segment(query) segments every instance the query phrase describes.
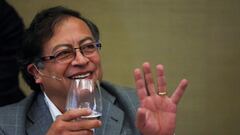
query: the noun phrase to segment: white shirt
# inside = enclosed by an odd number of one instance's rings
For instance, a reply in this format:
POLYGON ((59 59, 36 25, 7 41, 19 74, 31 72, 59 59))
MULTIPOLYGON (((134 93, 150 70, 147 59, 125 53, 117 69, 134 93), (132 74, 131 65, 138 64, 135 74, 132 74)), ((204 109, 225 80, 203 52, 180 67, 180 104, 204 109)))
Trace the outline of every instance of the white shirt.
POLYGON ((55 121, 57 116, 62 115, 62 114, 59 110, 48 97, 44 91, 44 99, 48 107, 52 117, 53 121, 55 121))

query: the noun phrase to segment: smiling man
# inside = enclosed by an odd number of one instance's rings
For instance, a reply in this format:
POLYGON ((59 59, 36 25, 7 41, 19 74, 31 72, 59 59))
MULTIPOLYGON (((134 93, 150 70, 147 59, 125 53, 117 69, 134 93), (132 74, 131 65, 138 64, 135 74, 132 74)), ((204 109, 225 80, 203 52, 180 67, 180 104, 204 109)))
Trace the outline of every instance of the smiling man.
POLYGON ((133 89, 117 86, 102 80, 102 72, 100 54, 101 43, 100 42, 98 29, 94 23, 80 15, 78 12, 61 7, 54 7, 49 9, 44 10, 36 15, 30 26, 26 31, 24 45, 20 52, 19 58, 24 79, 35 92, 30 96, 21 102, 2 108, 0 116, 0 134, 35 135, 62 135, 66 134, 81 135, 89 135, 93 134, 93 128, 96 128, 94 135, 166 135, 173 135, 176 124, 176 114, 177 104, 181 98, 187 85, 187 80, 183 79, 180 83, 171 97, 166 96, 166 84, 162 65, 157 65, 157 75, 158 87, 155 91, 149 63, 145 62, 142 66, 144 77, 142 77, 140 69, 135 69, 134 73, 136 88, 135 92, 133 89), (102 117, 99 119, 78 119, 82 116, 86 116, 90 114, 92 110, 84 109, 79 109, 67 111, 65 109, 68 90, 71 80, 80 78, 85 78, 100 82, 103 100, 103 106, 102 117))

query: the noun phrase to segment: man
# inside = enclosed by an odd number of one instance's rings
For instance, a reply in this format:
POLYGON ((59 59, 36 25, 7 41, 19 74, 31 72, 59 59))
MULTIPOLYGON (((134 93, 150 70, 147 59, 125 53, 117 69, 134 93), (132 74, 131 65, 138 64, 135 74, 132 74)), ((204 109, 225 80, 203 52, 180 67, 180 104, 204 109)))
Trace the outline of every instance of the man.
POLYGON ((21 52, 20 59, 22 67, 23 77, 35 92, 25 100, 17 104, 5 107, 1 109, 0 122, 0 134, 37 135, 61 135, 65 134, 70 135, 86 135, 90 134, 101 135, 173 135, 176 123, 176 107, 187 85, 187 80, 183 79, 171 97, 166 96, 166 83, 164 78, 163 65, 157 65, 158 90, 155 91, 149 63, 143 63, 143 71, 144 77, 142 77, 140 69, 135 69, 134 74, 137 92, 123 87, 116 86, 102 80, 102 71, 99 51, 101 47, 99 40, 99 34, 97 26, 76 12, 62 7, 54 7, 43 11, 36 15, 26 33, 24 45, 21 52), (82 116, 90 115, 91 110, 85 109, 77 109, 66 111, 65 107, 69 84, 69 81, 77 78, 85 78, 100 81, 103 100, 103 110, 101 119, 78 119, 82 116))

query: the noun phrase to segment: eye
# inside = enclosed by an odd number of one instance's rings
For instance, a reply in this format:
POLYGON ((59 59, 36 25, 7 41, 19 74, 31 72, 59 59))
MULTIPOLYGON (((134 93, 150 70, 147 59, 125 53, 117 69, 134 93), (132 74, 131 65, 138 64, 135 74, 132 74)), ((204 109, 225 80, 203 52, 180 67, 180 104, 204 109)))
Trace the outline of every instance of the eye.
POLYGON ((95 49, 95 44, 89 44, 81 46, 81 49, 95 49))
POLYGON ((74 54, 73 50, 69 49, 64 49, 66 50, 62 50, 55 53, 55 57, 57 60, 61 60, 71 58, 75 55, 74 54))
POLYGON ((85 53, 90 53, 95 51, 96 49, 96 47, 94 43, 88 43, 90 44, 83 45, 80 47, 81 51, 85 53))

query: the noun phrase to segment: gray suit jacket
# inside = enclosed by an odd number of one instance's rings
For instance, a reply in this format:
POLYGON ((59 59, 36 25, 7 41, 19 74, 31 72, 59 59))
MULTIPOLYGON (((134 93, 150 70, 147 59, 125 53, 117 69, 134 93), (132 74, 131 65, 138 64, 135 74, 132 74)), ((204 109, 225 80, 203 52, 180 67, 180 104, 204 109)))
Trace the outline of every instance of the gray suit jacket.
MULTIPOLYGON (((138 131, 135 126, 135 118, 136 110, 138 106, 138 99, 135 91, 128 88, 116 86, 111 84, 107 82, 102 82, 101 84, 103 100, 103 114, 101 118, 103 124, 101 128, 96 128, 96 134, 99 135, 140 135, 138 131)), ((0 108, 0 135, 45 135, 47 131, 51 125, 53 121, 51 115, 47 106, 44 100, 44 96, 42 92, 34 93, 30 96, 22 101, 18 103, 0 108)))

